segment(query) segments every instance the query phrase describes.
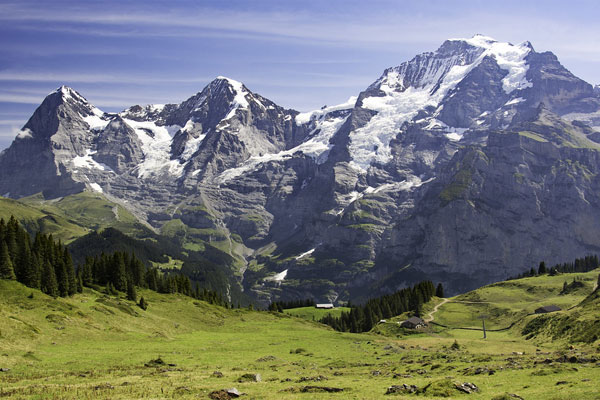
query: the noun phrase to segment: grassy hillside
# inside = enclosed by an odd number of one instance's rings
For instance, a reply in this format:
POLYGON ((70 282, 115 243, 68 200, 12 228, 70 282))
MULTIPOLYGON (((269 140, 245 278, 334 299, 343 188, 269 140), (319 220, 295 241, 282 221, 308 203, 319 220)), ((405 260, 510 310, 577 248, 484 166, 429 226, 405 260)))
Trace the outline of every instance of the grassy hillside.
MULTIPOLYGON (((3 397, 49 399, 209 398, 211 391, 234 387, 247 394, 248 399, 304 398, 309 399, 381 399, 391 385, 415 385, 422 394, 390 397, 395 398, 436 398, 503 399, 509 392, 530 400, 576 398, 587 399, 596 396, 597 366, 589 359, 600 357, 595 346, 582 344, 571 350, 564 341, 531 342, 513 330, 489 333, 487 340, 482 340, 480 332, 448 329, 440 332, 424 332, 400 338, 373 334, 346 334, 333 331, 319 324, 283 314, 224 309, 178 295, 162 295, 149 291, 139 290, 149 303, 148 311, 144 311, 122 297, 108 296, 90 289, 67 299, 53 299, 12 281, 0 281, 0 368, 10 369, 0 373, 0 393, 3 397), (472 382, 481 390, 471 395, 461 394, 453 384, 472 382), (238 382, 246 373, 261 375, 261 382, 238 382), (576 356, 577 364, 562 361, 576 356)), ((446 304, 434 316, 444 317, 446 304)), ((489 286, 478 295, 484 298, 489 286)), ((449 321, 456 314, 450 313, 445 318, 449 321)))
POLYGON ((61 215, 83 227, 93 230, 100 230, 107 227, 112 227, 132 236, 137 237, 144 237, 152 231, 149 228, 139 222, 137 218, 123 207, 108 200, 101 194, 93 192, 82 192, 76 194, 57 199, 50 200, 46 200, 40 195, 33 196, 26 198, 20 199, 21 202, 39 209, 45 212, 50 212, 61 215))
POLYGON ((44 233, 50 233, 65 243, 69 243, 93 230, 99 230, 109 227, 114 227, 127 234, 137 237, 145 237, 152 231, 139 222, 131 213, 121 206, 110 202, 99 193, 84 192, 57 199, 46 200, 40 194, 17 200, 0 197, 0 218, 7 219, 14 215, 29 232, 40 231, 44 233))
POLYGON ((514 322, 524 319, 536 309, 541 306, 554 304, 565 310, 578 304, 591 293, 597 281, 599 270, 584 273, 562 274, 554 276, 545 275, 501 282, 483 287, 468 293, 451 298, 449 302, 441 306, 435 315, 435 322, 451 327, 481 327, 482 323, 480 317, 486 315, 486 328, 491 329, 501 329, 509 326, 514 322), (565 294, 561 294, 564 282, 571 283, 575 278, 581 282, 582 287, 565 294))
POLYGON ((337 307, 333 309, 318 309, 314 307, 300 307, 302 308, 285 309, 283 313, 297 317, 302 318, 307 320, 318 321, 327 315, 331 315, 335 317, 339 317, 342 312, 349 312, 351 309, 347 307, 337 307))
POLYGON ((30 232, 35 232, 39 231, 52 234, 57 238, 65 242, 69 242, 88 233, 89 229, 65 217, 63 213, 55 210, 42 209, 11 199, 0 197, 0 218, 7 220, 12 216, 18 219, 26 230, 30 232))

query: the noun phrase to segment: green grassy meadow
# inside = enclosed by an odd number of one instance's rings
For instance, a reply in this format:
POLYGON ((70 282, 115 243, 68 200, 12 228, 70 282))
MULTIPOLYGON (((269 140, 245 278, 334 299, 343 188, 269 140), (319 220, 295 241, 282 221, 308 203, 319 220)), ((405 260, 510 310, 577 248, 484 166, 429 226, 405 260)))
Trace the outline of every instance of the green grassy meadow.
MULTIPOLYGON (((598 343, 570 343, 565 340, 525 339, 520 330, 530 316, 509 330, 489 333, 485 341, 480 331, 452 329, 436 326, 414 333, 375 328, 373 332, 361 334, 339 333, 312 321, 311 312, 327 310, 305 310, 304 319, 286 314, 221 308, 180 295, 164 295, 144 290, 137 292, 150 303, 145 312, 122 296, 108 296, 91 289, 67 299, 54 299, 13 281, 0 281, 0 368, 10 369, 0 373, 0 398, 63 399, 126 399, 147 398, 208 399, 212 391, 235 387, 248 399, 398 399, 427 398, 510 399, 516 397, 498 397, 512 393, 529 400, 576 399, 598 399, 597 381, 600 371, 598 343), (422 393, 385 395, 388 387, 401 384, 416 385, 422 393), (472 394, 461 393, 452 385, 465 382, 474 383, 481 390, 472 394), (237 382, 246 373, 261 374, 261 382, 237 382), (324 392, 322 387, 343 389, 337 393, 324 392), (159 358, 165 363, 150 363, 159 358)), ((451 299, 434 314, 435 322, 478 326, 477 313, 511 312, 488 323, 500 326, 536 306, 550 301, 568 307, 578 305, 592 290, 598 271, 582 274, 586 287, 563 298, 557 298, 565 279, 572 280, 574 274, 529 278, 492 285, 451 299)), ((384 327, 398 325, 392 321, 384 327)))

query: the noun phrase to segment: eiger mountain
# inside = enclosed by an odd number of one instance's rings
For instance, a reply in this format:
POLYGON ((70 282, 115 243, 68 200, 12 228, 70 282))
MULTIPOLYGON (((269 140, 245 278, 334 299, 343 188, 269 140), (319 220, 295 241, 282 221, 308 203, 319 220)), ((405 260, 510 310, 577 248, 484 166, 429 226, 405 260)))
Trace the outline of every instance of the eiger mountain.
POLYGON ((156 232, 179 239, 184 248, 201 249, 207 242, 231 256, 224 267, 233 283, 258 300, 304 298, 335 301, 376 296, 427 278, 444 284, 448 293, 463 291, 522 272, 543 260, 551 264, 600 251, 600 90, 571 74, 551 52, 537 53, 529 42, 514 46, 479 35, 469 39, 446 40, 439 48, 384 71, 374 83, 346 103, 306 113, 283 108, 236 81, 221 76, 181 104, 134 106, 118 114, 104 113, 71 88, 63 87, 47 96, 8 148, 0 154, 0 195, 16 199, 42 192, 47 200, 92 190, 123 206, 156 232))

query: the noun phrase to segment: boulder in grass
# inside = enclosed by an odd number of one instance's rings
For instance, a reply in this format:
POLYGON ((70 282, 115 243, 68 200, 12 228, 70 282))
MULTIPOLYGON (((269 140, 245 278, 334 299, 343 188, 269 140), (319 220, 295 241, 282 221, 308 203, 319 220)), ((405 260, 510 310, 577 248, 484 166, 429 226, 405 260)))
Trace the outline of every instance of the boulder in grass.
POLYGON ((419 388, 415 385, 411 385, 404 384, 400 385, 395 385, 388 387, 388 388, 385 394, 387 395, 396 394, 409 394, 416 393, 418 389, 419 388))
POLYGON ((227 389, 223 389, 211 392, 208 397, 213 400, 227 400, 240 397, 241 393, 235 388, 231 388, 227 389))
POLYGON ((238 380, 237 381, 241 383, 248 382, 261 382, 261 375, 259 374, 247 373, 238 378, 238 380))

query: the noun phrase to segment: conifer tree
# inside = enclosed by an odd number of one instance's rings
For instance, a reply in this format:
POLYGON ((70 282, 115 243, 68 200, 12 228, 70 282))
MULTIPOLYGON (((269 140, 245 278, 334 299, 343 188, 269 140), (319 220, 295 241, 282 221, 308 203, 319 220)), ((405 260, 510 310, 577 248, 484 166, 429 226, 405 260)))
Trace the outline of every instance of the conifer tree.
POLYGON ((62 257, 53 257, 54 261, 54 266, 56 278, 58 285, 59 296, 63 297, 67 297, 69 294, 69 287, 68 276, 66 266, 62 257))
POLYGON ((127 283, 127 298, 128 300, 136 302, 137 300, 137 295, 134 283, 133 284, 132 280, 128 280, 127 283))
POLYGON ((92 271, 93 269, 94 259, 90 257, 86 257, 84 264, 80 269, 80 277, 83 286, 88 286, 88 287, 93 283, 94 277, 92 271))
POLYGON ((0 278, 5 279, 16 279, 14 271, 12 262, 10 256, 8 247, 6 242, 2 242, 0 246, 0 278))
POLYGON ((443 298, 444 296, 444 290, 442 284, 443 283, 439 283, 436 289, 436 297, 443 298))
POLYGON ((138 305, 141 309, 146 310, 148 306, 148 304, 145 300, 143 296, 142 296, 139 301, 138 305))
POLYGON ((41 288, 43 292, 53 297, 58 297, 59 293, 57 280, 54 268, 47 259, 44 263, 43 267, 41 283, 41 288))
POLYGON ((145 268, 143 264, 140 260, 135 257, 135 254, 133 254, 129 262, 129 271, 135 285, 141 287, 145 285, 145 268))
POLYGON ((71 296, 77 293, 77 280, 74 267, 71 256, 67 249, 65 247, 63 254, 63 262, 65 266, 66 271, 67 289, 68 295, 71 296))
POLYGON ((544 261, 541 261, 539 265, 538 272, 539 275, 545 274, 547 271, 546 266, 544 261))
POLYGON ((25 267, 23 277, 23 283, 29 287, 40 289, 41 285, 42 266, 38 257, 36 253, 32 252, 30 255, 29 262, 25 267))
POLYGON ((5 241, 8 247, 9 254, 12 262, 14 263, 16 261, 18 252, 17 240, 17 236, 19 227, 17 220, 12 215, 6 227, 6 232, 5 241))
POLYGON ((81 276, 77 276, 77 291, 78 293, 82 293, 83 291, 83 282, 81 276))
POLYGON ((32 256, 29 243, 29 237, 27 233, 23 231, 24 232, 20 232, 18 242, 18 253, 17 260, 15 264, 15 273, 19 281, 26 284, 28 286, 33 287, 30 283, 25 281, 31 281, 25 276, 32 271, 28 271, 31 267, 31 260, 32 256))

